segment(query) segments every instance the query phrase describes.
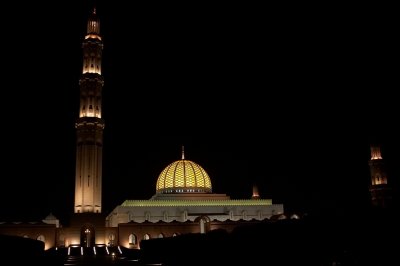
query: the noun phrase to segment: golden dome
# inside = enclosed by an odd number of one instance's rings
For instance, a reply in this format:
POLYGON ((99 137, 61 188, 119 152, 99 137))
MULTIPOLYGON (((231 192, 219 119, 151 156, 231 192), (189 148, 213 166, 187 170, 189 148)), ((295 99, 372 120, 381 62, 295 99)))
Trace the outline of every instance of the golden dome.
POLYGON ((184 159, 184 154, 182 150, 182 159, 174 162, 170 164, 163 170, 159 176, 157 181, 156 188, 157 193, 212 193, 211 182, 209 177, 205 170, 199 165, 192 161, 184 159))

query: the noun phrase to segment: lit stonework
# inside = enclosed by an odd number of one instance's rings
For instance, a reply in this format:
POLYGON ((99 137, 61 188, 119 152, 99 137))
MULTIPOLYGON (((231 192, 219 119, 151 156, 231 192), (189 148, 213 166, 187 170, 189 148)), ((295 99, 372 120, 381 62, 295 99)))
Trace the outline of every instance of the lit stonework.
POLYGON ((87 34, 83 42, 83 68, 82 75, 79 82, 80 88, 80 108, 79 117, 76 122, 77 141, 76 162, 75 193, 74 213, 80 213, 86 212, 97 213, 101 213, 102 169, 102 155, 103 137, 104 121, 101 119, 102 115, 102 88, 104 83, 101 74, 101 61, 103 45, 100 35, 100 22, 94 10, 87 22, 87 34))
POLYGON ((371 146, 371 160, 377 160, 382 159, 380 148, 381 147, 375 146, 371 146))
POLYGON ((256 223, 263 223, 268 219, 278 219, 283 217, 283 204, 273 204, 271 199, 261 199, 257 191, 253 191, 252 199, 234 199, 230 199, 229 195, 212 193, 211 179, 207 173, 199 164, 186 159, 182 149, 182 159, 171 163, 160 173, 156 185, 156 193, 148 200, 126 200, 105 217, 102 213, 102 155, 104 122, 102 118, 102 90, 104 82, 101 73, 101 65, 103 44, 100 34, 100 22, 94 10, 89 18, 87 25, 87 32, 83 42, 83 68, 80 80, 80 103, 79 116, 75 123, 76 131, 76 167, 74 213, 70 218, 68 226, 61 225, 59 220, 51 213, 43 221, 24 223, 16 222, 10 223, 0 222, 0 233, 35 239, 43 241, 46 249, 54 247, 67 249, 68 254, 78 250, 81 255, 92 247, 95 255, 97 248, 122 246, 135 249, 140 247, 140 242, 151 238, 172 237, 182 234, 201 233, 216 229, 231 231, 237 226, 256 223))
POLYGON ((381 153, 380 147, 375 145, 371 147, 371 158, 369 162, 371 178, 371 182, 370 189, 372 204, 378 207, 388 207, 391 203, 392 199, 391 192, 391 188, 388 184, 386 169, 381 153))
POLYGON ((273 204, 271 199, 260 199, 259 195, 257 190, 257 197, 252 199, 231 199, 227 194, 221 194, 211 193, 211 179, 201 166, 192 161, 186 160, 183 152, 182 159, 169 164, 161 173, 157 181, 156 189, 156 193, 150 200, 127 200, 113 210, 107 217, 106 224, 110 227, 119 227, 120 224, 137 223, 158 223, 162 222, 167 223, 177 223, 198 222, 199 228, 193 227, 190 232, 199 232, 203 233, 207 231, 207 226, 211 221, 223 223, 225 222, 261 220, 268 219, 276 215, 283 214, 283 204, 273 204))
POLYGON ((101 75, 101 68, 102 50, 103 46, 102 43, 102 39, 100 35, 100 21, 96 15, 96 10, 94 10, 91 16, 88 21, 87 26, 87 35, 85 36, 85 40, 83 44, 83 51, 84 49, 83 58, 83 74, 88 73, 95 73, 101 75))

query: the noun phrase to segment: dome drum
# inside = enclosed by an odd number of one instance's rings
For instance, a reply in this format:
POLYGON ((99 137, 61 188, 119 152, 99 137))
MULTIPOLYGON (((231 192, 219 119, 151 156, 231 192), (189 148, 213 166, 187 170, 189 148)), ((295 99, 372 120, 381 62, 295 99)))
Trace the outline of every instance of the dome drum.
POLYGON ((202 187, 180 187, 182 188, 177 187, 175 188, 169 188, 161 189, 157 190, 157 193, 167 194, 172 193, 210 193, 212 192, 211 189, 202 187))

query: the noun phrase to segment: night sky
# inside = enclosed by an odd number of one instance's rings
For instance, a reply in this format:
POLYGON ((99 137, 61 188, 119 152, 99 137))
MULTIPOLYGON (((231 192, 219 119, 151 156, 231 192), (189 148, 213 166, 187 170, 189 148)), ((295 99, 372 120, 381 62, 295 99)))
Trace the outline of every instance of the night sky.
MULTIPOLYGON (((168 164, 180 158, 181 145, 185 145, 186 158, 200 164, 210 175, 214 193, 226 193, 233 198, 250 198, 253 184, 257 184, 262 197, 284 204, 287 211, 342 214, 366 208, 369 203, 369 143, 381 144, 389 175, 389 181, 396 189, 400 175, 398 164, 400 158, 398 86, 398 50, 395 44, 394 18, 387 9, 372 6, 342 7, 271 6, 187 4, 167 5, 130 3, 128 8, 123 0, 96 4, 104 42, 103 59, 103 116, 105 120, 103 174, 103 211, 107 214, 126 199, 148 199, 154 194, 157 177, 168 164)), ((82 64, 81 46, 92 2, 85 1, 53 1, 52 5, 31 1, 27 4, 11 6, 5 11, 14 19, 2 19, 2 137, 2 159, 0 220, 43 219, 50 211, 60 218, 73 212, 75 172, 75 120, 78 115, 79 80, 82 64)))

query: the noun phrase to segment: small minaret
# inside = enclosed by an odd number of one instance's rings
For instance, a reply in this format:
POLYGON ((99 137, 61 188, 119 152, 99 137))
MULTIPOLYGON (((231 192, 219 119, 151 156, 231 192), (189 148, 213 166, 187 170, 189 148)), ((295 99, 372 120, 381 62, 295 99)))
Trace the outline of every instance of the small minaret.
POLYGON ((74 209, 74 213, 101 213, 102 201, 102 159, 103 131, 105 124, 102 118, 102 89, 104 82, 101 73, 101 66, 103 43, 100 34, 100 22, 96 14, 96 9, 94 9, 88 20, 87 27, 87 32, 82 45, 83 53, 83 67, 81 77, 79 81, 80 89, 80 102, 79 117, 75 122, 77 140, 76 163, 75 198, 74 209))
POLYGON ((371 180, 370 191, 371 195, 372 205, 378 207, 389 207, 391 200, 391 189, 387 181, 387 176, 385 166, 383 159, 381 155, 381 151, 379 146, 373 145, 371 148, 371 158, 369 161, 371 180))
POLYGON ((258 192, 258 187, 255 185, 253 185, 253 190, 251 199, 260 199, 259 190, 258 192))

